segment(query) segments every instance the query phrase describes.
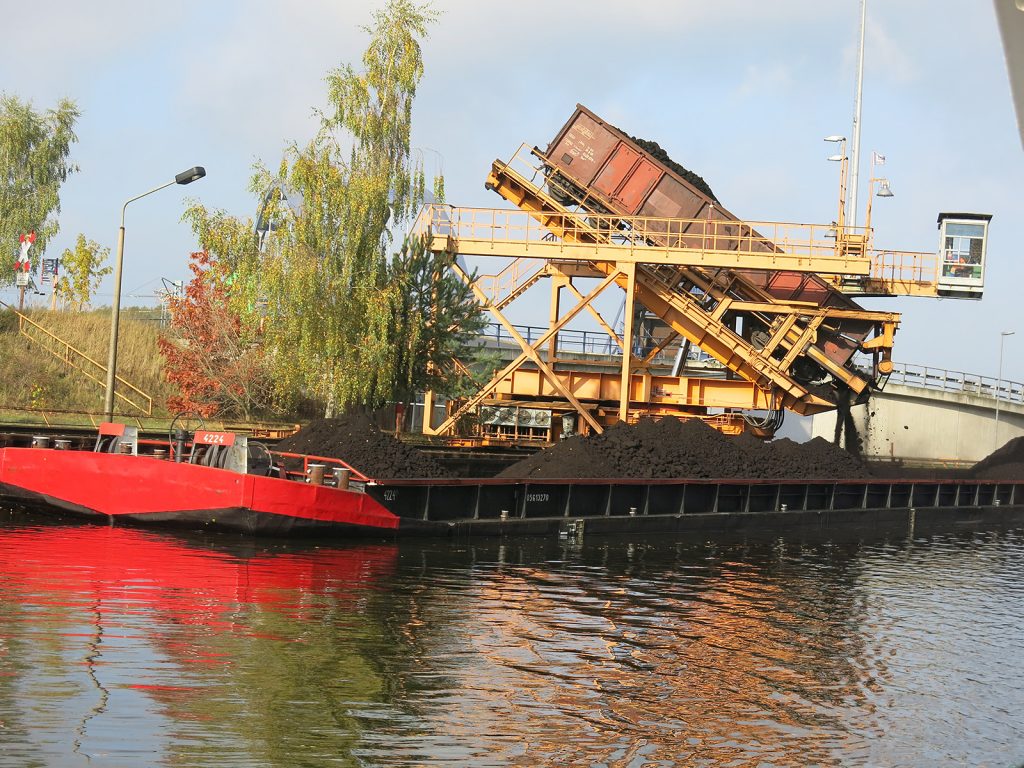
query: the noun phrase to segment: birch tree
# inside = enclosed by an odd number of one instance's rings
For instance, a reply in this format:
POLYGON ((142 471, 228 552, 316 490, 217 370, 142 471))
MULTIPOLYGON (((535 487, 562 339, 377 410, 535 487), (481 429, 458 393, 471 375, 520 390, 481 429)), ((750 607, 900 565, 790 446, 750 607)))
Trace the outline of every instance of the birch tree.
POLYGON ((78 234, 74 249, 66 248, 61 257, 61 270, 63 274, 57 281, 56 290, 59 298, 75 311, 81 311, 89 307, 92 299, 103 278, 114 270, 111 266, 103 266, 109 255, 110 249, 102 247, 94 241, 88 241, 84 234, 78 234))
POLYGON ((66 99, 59 102, 55 108, 38 113, 30 103, 13 96, 0 95, 0 255, 0 285, 10 284, 14 280, 13 259, 6 256, 17 252, 20 235, 35 231, 36 239, 32 252, 34 264, 38 264, 49 240, 59 231, 60 191, 62 183, 78 168, 69 161, 71 146, 78 140, 73 130, 80 113, 74 102, 66 99))
MULTIPOLYGON (((366 29, 370 39, 359 70, 345 64, 329 73, 326 81, 328 107, 321 112, 321 129, 307 145, 290 147, 277 175, 303 198, 302 214, 286 220, 257 264, 249 263, 244 284, 262 295, 268 306, 267 342, 278 365, 278 378, 285 388, 299 389, 324 401, 326 415, 353 405, 375 406, 391 397, 398 357, 391 330, 394 316, 386 285, 391 229, 408 225, 423 201, 425 181, 421 163, 414 162, 410 144, 413 100, 424 70, 421 43, 436 15, 429 7, 406 0, 390 0, 366 29)), ((264 170, 257 174, 256 188, 270 186, 273 175, 264 170)))

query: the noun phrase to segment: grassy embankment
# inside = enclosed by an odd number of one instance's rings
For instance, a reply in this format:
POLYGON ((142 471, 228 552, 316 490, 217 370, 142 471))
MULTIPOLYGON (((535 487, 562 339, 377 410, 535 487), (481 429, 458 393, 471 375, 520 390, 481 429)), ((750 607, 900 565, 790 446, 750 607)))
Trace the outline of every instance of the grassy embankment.
MULTIPOLYGON (((0 311, 0 420, 13 423, 47 421, 64 423, 89 422, 88 418, 70 416, 67 412, 99 413, 103 410, 104 386, 91 380, 18 332, 18 319, 12 311, 0 311)), ((157 348, 158 324, 143 318, 153 315, 151 311, 126 309, 121 314, 118 351, 118 375, 153 397, 153 417, 167 419, 166 398, 174 392, 162 376, 162 359, 157 348)), ((83 313, 57 312, 36 309, 24 313, 35 322, 105 367, 109 341, 110 310, 97 310, 83 313)), ((137 415, 127 404, 118 401, 116 410, 127 415, 137 415)))

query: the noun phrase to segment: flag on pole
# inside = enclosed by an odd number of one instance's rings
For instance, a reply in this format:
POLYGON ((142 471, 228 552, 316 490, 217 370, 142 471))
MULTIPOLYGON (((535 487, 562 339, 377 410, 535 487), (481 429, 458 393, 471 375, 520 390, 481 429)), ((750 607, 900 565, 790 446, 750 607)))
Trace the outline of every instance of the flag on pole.
POLYGON ((873 152, 873 163, 876 165, 884 165, 886 161, 885 156, 877 152, 873 152))

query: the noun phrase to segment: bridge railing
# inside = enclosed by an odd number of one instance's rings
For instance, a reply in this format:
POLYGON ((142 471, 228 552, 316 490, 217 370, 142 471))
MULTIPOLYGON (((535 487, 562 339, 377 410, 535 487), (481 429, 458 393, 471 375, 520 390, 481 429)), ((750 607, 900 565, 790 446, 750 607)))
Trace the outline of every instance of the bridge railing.
MULTIPOLYGON (((576 354, 597 357, 617 357, 622 354, 619 345, 603 330, 586 330, 564 329, 558 332, 558 349, 560 354, 576 354)), ((518 345, 509 332, 501 323, 488 323, 480 333, 480 337, 487 346, 498 348, 506 347, 518 351, 518 345)), ((527 343, 532 345, 548 331, 547 327, 514 324, 513 327, 527 343)), ((638 332, 636 338, 639 348, 633 351, 638 355, 643 351, 642 346, 652 350, 657 343, 652 337, 638 332)), ((652 363, 670 365, 675 358, 676 350, 671 348, 656 355, 652 363)), ((689 354, 689 360, 705 361, 710 358, 698 348, 692 347, 689 354)))
POLYGON ((1024 403, 1024 383, 952 370, 906 363, 895 362, 893 371, 888 382, 914 387, 951 392, 973 394, 1009 402, 1024 403))
MULTIPOLYGON (((559 351, 590 355, 600 355, 621 354, 618 345, 603 331, 594 331, 563 329, 558 334, 559 351)), ((518 350, 518 346, 506 328, 501 323, 489 323, 479 335, 490 345, 499 346, 508 346, 518 350)), ((528 344, 533 344, 546 333, 547 327, 514 324, 514 328, 528 344)))

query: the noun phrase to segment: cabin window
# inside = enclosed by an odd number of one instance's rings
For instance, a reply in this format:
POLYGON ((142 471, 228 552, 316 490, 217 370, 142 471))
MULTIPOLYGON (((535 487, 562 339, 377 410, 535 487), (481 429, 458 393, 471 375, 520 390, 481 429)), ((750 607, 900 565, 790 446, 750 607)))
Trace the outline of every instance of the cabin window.
POLYGON ((943 251, 943 277, 968 278, 980 278, 982 274, 982 259, 984 239, 984 226, 978 224, 956 223, 946 223, 943 251))

